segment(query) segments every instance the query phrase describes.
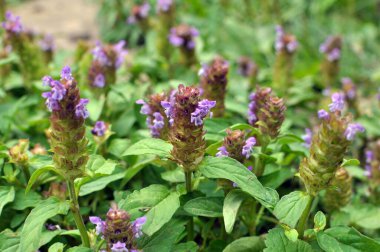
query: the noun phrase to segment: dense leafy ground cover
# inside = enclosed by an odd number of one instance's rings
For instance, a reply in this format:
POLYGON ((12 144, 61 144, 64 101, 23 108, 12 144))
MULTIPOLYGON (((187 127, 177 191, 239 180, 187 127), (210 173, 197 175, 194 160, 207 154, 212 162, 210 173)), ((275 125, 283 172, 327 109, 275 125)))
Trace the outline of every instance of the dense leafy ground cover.
POLYGON ((95 2, 100 6, 98 16, 101 41, 79 41, 75 51, 66 51, 55 47, 51 36, 34 32, 15 14, 8 12, 4 1, 0 1, 1 28, 0 74, 0 251, 14 252, 57 251, 163 251, 223 251, 227 252, 258 251, 380 251, 379 228, 380 143, 378 82, 380 78, 378 1, 325 0, 317 1, 242 1, 177 1, 165 0, 138 2, 116 0, 95 2))

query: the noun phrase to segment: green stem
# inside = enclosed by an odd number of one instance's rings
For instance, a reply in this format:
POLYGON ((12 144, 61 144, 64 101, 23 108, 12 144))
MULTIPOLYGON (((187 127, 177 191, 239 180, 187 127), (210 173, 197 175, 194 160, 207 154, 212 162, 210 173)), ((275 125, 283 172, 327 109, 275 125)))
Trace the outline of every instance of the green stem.
POLYGON ((250 235, 256 235, 256 231, 257 225, 259 222, 263 214, 264 210, 264 206, 261 205, 259 211, 257 213, 253 222, 253 224, 250 231, 250 235))
POLYGON ((22 165, 21 167, 24 174, 25 175, 26 183, 28 183, 30 178, 30 173, 28 165, 22 165))
MULTIPOLYGON (((190 219, 187 226, 187 237, 188 241, 193 241, 194 233, 194 222, 193 217, 190 217, 190 219)), ((191 183, 192 172, 190 171, 185 171, 185 177, 186 189, 187 193, 190 193, 192 190, 192 181, 191 183)))
POLYGON ((307 222, 310 212, 314 198, 314 196, 309 195, 309 199, 306 207, 300 218, 300 220, 297 226, 297 230, 300 237, 300 238, 304 238, 303 237, 307 222))
POLYGON ((67 183, 68 188, 71 201, 71 210, 73 214, 76 225, 80 233, 83 245, 88 248, 90 247, 90 243, 86 228, 83 221, 82 217, 80 213, 78 201, 77 196, 76 194, 73 180, 68 180, 67 183))

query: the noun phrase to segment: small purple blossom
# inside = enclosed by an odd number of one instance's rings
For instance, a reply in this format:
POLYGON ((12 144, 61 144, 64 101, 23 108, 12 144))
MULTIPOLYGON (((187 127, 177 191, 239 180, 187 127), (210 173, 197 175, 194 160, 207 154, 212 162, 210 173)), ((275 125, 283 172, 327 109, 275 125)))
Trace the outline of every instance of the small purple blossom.
POLYGON ((44 76, 42 79, 43 86, 48 86, 52 87, 53 78, 50 76, 44 76))
POLYGON ((199 31, 194 27, 189 26, 185 25, 179 25, 181 26, 174 27, 170 29, 170 33, 168 37, 169 41, 173 46, 187 48, 185 49, 193 50, 195 47, 195 43, 194 38, 198 36, 199 36, 199 31))
POLYGON ((325 41, 325 42, 320 45, 319 51, 327 56, 327 60, 331 62, 339 60, 341 56, 341 48, 340 50, 341 45, 341 41, 339 37, 333 36, 329 36, 325 41))
POLYGON ((256 143, 256 139, 253 137, 249 137, 246 141, 244 147, 243 145, 242 154, 243 155, 248 159, 250 156, 252 152, 253 148, 253 147, 256 143))
POLYGON ((51 80, 53 81, 49 84, 52 86, 51 95, 52 98, 58 101, 62 100, 66 94, 66 90, 64 86, 58 81, 54 80, 51 80))
POLYGON ((78 117, 83 117, 81 118, 86 119, 89 115, 89 113, 87 109, 86 108, 87 103, 88 105, 89 100, 87 99, 80 99, 79 103, 76 105, 75 110, 75 115, 78 117))
POLYGON ((218 148, 219 152, 216 153, 216 157, 221 157, 228 156, 229 154, 225 146, 222 146, 218 148))
POLYGON ((59 102, 56 100, 52 98, 52 93, 50 92, 44 92, 43 94, 42 92, 42 97, 46 99, 46 101, 45 103, 49 111, 51 112, 55 110, 59 110, 60 109, 59 102))
POLYGON ((103 88, 105 85, 105 78, 104 74, 100 73, 98 74, 97 74, 93 82, 93 86, 100 88, 103 88))
POLYGON ((152 113, 152 111, 149 105, 150 104, 147 104, 144 100, 140 99, 136 101, 136 104, 143 105, 140 110, 140 113, 146 115, 148 115, 152 113))
POLYGON ((65 66, 65 68, 64 66, 61 72, 61 79, 64 80, 70 81, 74 79, 71 72, 71 68, 69 66, 65 66))
POLYGON ((18 34, 22 32, 23 31, 23 27, 21 23, 21 19, 19 16, 15 16, 9 11, 7 11, 5 17, 7 19, 3 22, 2 23, 2 27, 8 32, 18 34))
POLYGON ((145 223, 146 221, 146 217, 144 216, 139 218, 138 218, 133 222, 132 227, 133 231, 135 235, 135 238, 138 238, 142 236, 142 230, 141 232, 142 227, 145 223))
POLYGON ((116 68, 120 68, 123 63, 125 59, 125 57, 128 53, 128 51, 123 47, 127 44, 126 43, 123 39, 113 46, 113 47, 117 55, 117 57, 115 61, 115 66, 116 68))
POLYGON ((173 28, 170 30, 171 32, 169 36, 169 42, 174 46, 179 47, 183 45, 185 41, 185 40, 177 35, 176 32, 175 28, 173 28))
POLYGON ((102 218, 95 216, 90 216, 89 218, 90 222, 96 225, 96 234, 103 234, 104 232, 105 226, 105 222, 100 219, 102 218))
POLYGON ((173 0, 158 0, 157 3, 157 11, 161 12, 165 12, 169 11, 169 10, 171 7, 173 3, 173 0))
POLYGON ((346 96, 349 100, 353 100, 356 96, 356 89, 355 85, 351 79, 347 77, 345 77, 341 79, 341 84, 342 82, 343 89, 345 92, 346 96))
POLYGON ((107 66, 112 64, 109 60, 106 53, 103 48, 101 43, 98 41, 95 47, 92 51, 93 59, 97 61, 103 66, 107 66))
POLYGON ((304 146, 308 148, 310 148, 311 143, 312 139, 312 130, 310 128, 306 128, 305 130, 305 134, 302 137, 302 138, 304 141, 304 146))
POLYGON ((144 2, 142 5, 136 6, 133 7, 131 15, 128 17, 127 22, 129 24, 133 24, 140 20, 145 19, 148 15, 150 10, 150 6, 148 2, 144 2))
POLYGON ((42 40, 39 41, 39 45, 42 50, 45 51, 54 51, 55 47, 53 36, 50 34, 48 34, 44 36, 42 40))
POLYGON ((347 128, 344 134, 347 140, 352 141, 358 132, 364 132, 365 130, 365 129, 361 124, 357 123, 352 123, 348 124, 347 128))
POLYGON ((329 105, 329 109, 331 112, 335 112, 337 111, 339 112, 343 110, 344 106, 344 95, 338 92, 337 93, 333 93, 331 97, 332 101, 333 102, 329 105))
POLYGON ((107 126, 104 121, 97 121, 94 126, 92 130, 91 131, 92 134, 99 137, 104 136, 107 130, 107 126))
POLYGON ((210 113, 210 118, 211 116, 212 118, 212 111, 211 114, 210 111, 212 107, 213 108, 216 104, 216 101, 210 101, 206 99, 204 99, 198 103, 198 105, 196 109, 192 114, 191 112, 191 123, 193 123, 197 126, 199 126, 203 124, 203 118, 204 118, 210 113))
MULTIPOLYGON (((169 119, 169 123, 171 126, 174 122, 173 113, 174 106, 173 101, 161 101, 161 105, 164 109, 164 111, 166 115, 169 119)), ((173 100, 171 97, 170 100, 173 100)))
POLYGON ((254 92, 250 94, 249 98, 250 102, 248 108, 249 106, 248 113, 248 118, 249 124, 253 125, 253 124, 257 122, 258 119, 256 113, 255 114, 256 106, 256 95, 254 92))
POLYGON ((128 252, 128 249, 126 248, 126 244, 119 241, 116 244, 115 242, 111 248, 112 252, 128 252))
POLYGON ((330 62, 339 60, 341 55, 341 50, 339 48, 335 48, 331 50, 327 55, 328 62, 329 60, 330 62))
POLYGON ((150 126, 149 128, 151 129, 151 133, 153 137, 159 137, 160 135, 160 131, 164 126, 165 125, 164 118, 159 112, 155 112, 154 114, 153 112, 153 118, 154 116, 153 122, 150 126))
POLYGON ((281 52, 279 51, 284 50, 290 53, 293 53, 298 47, 298 43, 294 36, 289 35, 285 34, 284 30, 283 30, 282 26, 278 25, 275 28, 276 33, 275 48, 276 52, 281 52))
POLYGON ((367 150, 365 151, 366 163, 371 163, 374 159, 374 155, 373 151, 369 150, 367 150))
POLYGON ((318 112, 318 118, 324 120, 330 119, 328 118, 330 117, 328 112, 326 110, 322 109, 321 108, 318 112))

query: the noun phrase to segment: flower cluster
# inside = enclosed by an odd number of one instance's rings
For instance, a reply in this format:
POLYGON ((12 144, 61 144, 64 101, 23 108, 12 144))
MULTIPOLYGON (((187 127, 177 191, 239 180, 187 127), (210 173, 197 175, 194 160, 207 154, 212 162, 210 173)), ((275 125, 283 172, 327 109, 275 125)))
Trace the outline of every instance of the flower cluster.
POLYGON ((102 239, 106 240, 107 251, 120 252, 120 251, 129 252, 137 252, 136 243, 136 239, 142 236, 142 227, 146 221, 146 217, 137 218, 135 221, 131 222, 129 214, 125 211, 117 208, 118 207, 114 207, 109 209, 107 213, 106 219, 104 222, 100 217, 94 216, 89 217, 90 222, 96 225, 96 233, 102 235, 102 239))
POLYGON ((61 170, 64 175, 69 179, 74 179, 83 175, 85 165, 88 159, 88 156, 86 151, 87 141, 85 137, 85 130, 84 121, 89 115, 85 105, 89 102, 87 99, 81 99, 77 85, 71 73, 70 67, 66 66, 61 70, 61 77, 60 82, 47 75, 43 79, 43 85, 51 86, 51 91, 45 92, 41 95, 46 99, 46 105, 48 110, 52 112, 50 119, 51 123, 51 127, 49 135, 50 137, 51 148, 54 153, 53 160, 57 169, 61 170))
POLYGON ((312 139, 310 147, 310 155, 301 162, 300 169, 300 174, 308 192, 313 195, 315 195, 321 190, 328 188, 338 169, 343 160, 343 157, 347 150, 350 143, 358 132, 363 132, 364 128, 359 124, 349 122, 351 121, 349 116, 343 116, 342 111, 344 108, 344 99, 342 94, 338 93, 334 93, 332 96, 332 102, 329 106, 330 112, 321 109, 318 113, 319 117, 323 119, 319 128, 312 139))
POLYGON ((193 50, 195 47, 195 43, 194 38, 198 36, 199 34, 198 30, 195 28, 185 24, 182 24, 175 27, 171 28, 169 36, 169 42, 174 46, 184 48, 182 49, 193 50))
POLYGON ((227 83, 228 82, 227 77, 229 69, 229 63, 221 57, 218 56, 212 61, 210 65, 203 65, 200 71, 200 87, 203 91, 202 96, 209 100, 213 100, 217 101, 216 106, 214 112, 215 117, 223 117, 225 108, 224 103, 226 91, 227 83))
POLYGON ((9 151, 9 156, 10 162, 15 164, 17 165, 24 166, 28 164, 28 160, 29 160, 27 152, 28 152, 29 146, 29 140, 27 139, 19 139, 17 144, 10 148, 9 151))
POLYGON ((298 46, 298 43, 295 37, 296 36, 290 35, 285 33, 282 27, 278 25, 277 27, 276 25, 276 35, 275 48, 277 53, 284 52, 291 54, 295 52, 298 46))
POLYGON ((48 34, 44 36, 43 37, 39 42, 40 47, 43 51, 48 52, 48 51, 51 52, 55 50, 55 45, 53 36, 50 34, 48 34))
POLYGON ((344 93, 346 98, 350 101, 350 100, 354 100, 357 94, 357 92, 356 87, 354 83, 350 78, 346 77, 345 77, 341 79, 342 87, 344 93))
POLYGON ((180 84, 177 92, 173 94, 173 98, 168 102, 161 102, 166 111, 166 113, 172 120, 172 125, 169 130, 169 140, 173 147, 171 154, 174 160, 183 167, 186 172, 194 171, 203 158, 206 144, 204 138, 203 122, 202 119, 206 117, 211 108, 215 106, 215 101, 201 100, 199 89, 194 87, 186 87, 180 84))
POLYGON ((13 15, 10 11, 7 11, 5 16, 6 20, 3 22, 2 23, 2 27, 10 34, 18 34, 22 32, 23 31, 23 27, 21 22, 21 18, 18 16, 13 15))
POLYGON ((238 63, 238 71, 237 69, 238 74, 239 74, 245 77, 256 77, 258 74, 258 66, 248 57, 243 56, 239 58, 238 63))
POLYGON ((326 55, 327 60, 331 62, 340 60, 341 54, 341 47, 342 42, 340 37, 338 36, 331 36, 327 38, 325 42, 320 45, 319 51, 324 54, 326 55))
POLYGON ((173 0, 158 0, 157 3, 157 11, 160 12, 168 12, 172 6, 173 4, 173 0))
POLYGON ((228 156, 237 160, 240 162, 244 162, 244 160, 249 159, 251 154, 256 143, 256 139, 253 137, 246 137, 246 133, 240 130, 233 130, 227 129, 226 132, 227 134, 225 138, 222 146, 218 148, 219 152, 215 155, 218 157, 228 156))
POLYGON ((152 137, 167 140, 168 136, 168 132, 169 124, 171 125, 173 122, 164 106, 161 104, 165 104, 169 103, 170 98, 171 97, 164 93, 158 93, 160 94, 155 94, 148 97, 148 101, 146 102, 141 99, 135 102, 138 104, 142 105, 140 112, 142 114, 147 115, 146 123, 151 132, 152 137))
POLYGON ((306 128, 305 130, 305 134, 302 137, 303 141, 304 139, 304 144, 303 144, 306 148, 310 148, 310 147, 312 140, 313 133, 311 129, 310 128, 306 128))
POLYGON ((101 137, 104 136, 108 128, 108 125, 103 121, 97 121, 94 126, 92 130, 91 129, 91 133, 95 136, 101 137))
POLYGON ((133 6, 131 11, 130 15, 127 20, 127 23, 132 24, 143 21, 144 20, 147 18, 150 10, 150 4, 147 2, 142 3, 144 4, 133 6))
POLYGON ((113 84, 116 80, 116 70, 121 67, 124 61, 127 50, 124 50, 125 42, 126 41, 122 40, 114 45, 102 45, 99 41, 92 51, 93 58, 88 77, 90 82, 91 86, 99 88, 103 88, 107 83, 113 84))
POLYGON ((282 99, 273 95, 271 88, 260 88, 258 87, 256 92, 250 95, 250 100, 248 112, 248 119, 249 123, 253 126, 258 126, 263 134, 270 136, 272 138, 276 137, 279 133, 280 128, 285 118, 284 116, 286 108, 282 99))

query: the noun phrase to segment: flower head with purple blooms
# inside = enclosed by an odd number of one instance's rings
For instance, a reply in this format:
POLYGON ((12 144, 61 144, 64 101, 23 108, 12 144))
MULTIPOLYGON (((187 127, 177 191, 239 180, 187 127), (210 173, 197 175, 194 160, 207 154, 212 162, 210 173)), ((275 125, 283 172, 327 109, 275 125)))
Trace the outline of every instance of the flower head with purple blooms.
POLYGON ((216 153, 216 157, 220 157, 229 156, 229 154, 225 146, 222 146, 218 148, 219 152, 216 153))
POLYGON ((191 123, 193 123, 197 126, 199 126, 203 124, 203 119, 210 113, 210 116, 211 118, 212 116, 211 108, 215 107, 216 103, 216 101, 210 101, 206 99, 204 99, 198 103, 198 105, 196 109, 192 114, 191 112, 191 123))
POLYGON ((173 4, 173 0, 157 0, 157 11, 160 12, 168 12, 173 4))
POLYGON ((8 32, 12 34, 18 34, 22 32, 23 31, 23 27, 21 23, 21 19, 19 16, 15 16, 9 11, 7 11, 5 16, 5 20, 6 21, 2 22, 2 27, 8 32))
POLYGON ((104 136, 108 128, 106 123, 103 121, 97 121, 94 126, 92 130, 91 131, 92 134, 96 136, 100 137, 104 136))
POLYGON ((90 216, 89 218, 90 222, 96 225, 96 234, 102 234, 104 233, 105 225, 105 221, 102 221, 100 217, 94 216, 90 216))
POLYGON ((328 112, 326 110, 322 109, 321 108, 318 112, 318 118, 324 120, 330 119, 328 118, 330 117, 328 112))
POLYGON ((42 50, 46 52, 49 51, 54 51, 55 49, 55 45, 53 36, 50 34, 48 34, 44 36, 42 40, 39 41, 39 45, 42 50))
POLYGON ((357 123, 352 123, 348 124, 347 128, 344 134, 347 140, 351 141, 355 138, 356 134, 360 132, 364 132, 365 130, 365 129, 361 124, 357 123))
POLYGON ((312 138, 313 134, 311 129, 310 128, 306 128, 305 130, 305 134, 302 137, 302 138, 304 141, 304 146, 308 148, 310 148, 311 142, 312 142, 312 138))
POLYGON ((80 118, 86 119, 89 115, 89 113, 86 107, 89 101, 88 99, 80 99, 79 103, 76 105, 75 110, 75 114, 78 118, 82 117, 80 118))
POLYGON ((189 26, 185 24, 181 24, 181 25, 171 28, 170 31, 169 37, 169 41, 173 46, 180 47, 184 48, 188 50, 193 50, 195 47, 195 43, 194 39, 200 34, 196 28, 189 26))
POLYGON ((253 147, 256 143, 256 139, 253 137, 249 137, 246 141, 244 147, 243 145, 242 154, 243 155, 246 157, 247 160, 249 158, 252 152, 253 148, 253 147))
POLYGON ((98 73, 95 78, 93 84, 96 87, 101 88, 105 86, 105 78, 104 74, 100 73, 98 73))
POLYGON ((257 121, 258 119, 256 113, 256 92, 255 94, 254 92, 250 94, 249 99, 250 101, 248 107, 248 120, 249 124, 254 125, 257 121))
POLYGON ((341 38, 337 36, 329 36, 324 43, 321 44, 319 50, 321 53, 325 54, 328 61, 331 62, 337 61, 340 59, 341 55, 341 38))
POLYGON ((132 227, 133 231, 135 235, 135 238, 138 238, 142 236, 142 227, 145 223, 146 221, 146 217, 144 216, 139 218, 138 218, 133 222, 132 227))
POLYGON ((61 72, 61 80, 73 81, 72 80, 74 79, 71 72, 71 68, 69 66, 65 66, 65 68, 64 66, 61 72))
POLYGON ((120 68, 122 65, 125 59, 125 57, 128 53, 128 50, 124 49, 124 48, 126 44, 125 40, 122 40, 117 43, 118 44, 113 45, 113 48, 117 56, 115 61, 115 65, 116 69, 120 68))
POLYGON ((132 7, 131 13, 127 20, 128 25, 129 24, 133 24, 141 21, 147 18, 150 10, 150 4, 147 2, 145 2, 141 5, 136 5, 132 7))
POLYGON ((345 102, 344 99, 344 95, 342 93, 336 92, 337 93, 333 93, 331 97, 332 102, 329 106, 330 113, 331 112, 341 112, 343 110, 345 102))
POLYGON ((115 242, 111 248, 112 252, 129 252, 129 251, 126 247, 126 243, 123 243, 119 241, 116 244, 115 242))
POLYGON ((342 87, 343 90, 348 100, 354 100, 356 96, 356 87, 354 83, 351 78, 345 77, 341 79, 342 87))
POLYGON ((293 35, 285 34, 284 30, 283 30, 282 26, 278 25, 277 25, 275 29, 276 31, 276 35, 275 48, 277 53, 283 51, 287 52, 288 53, 294 53, 298 47, 298 42, 294 36, 293 35))

